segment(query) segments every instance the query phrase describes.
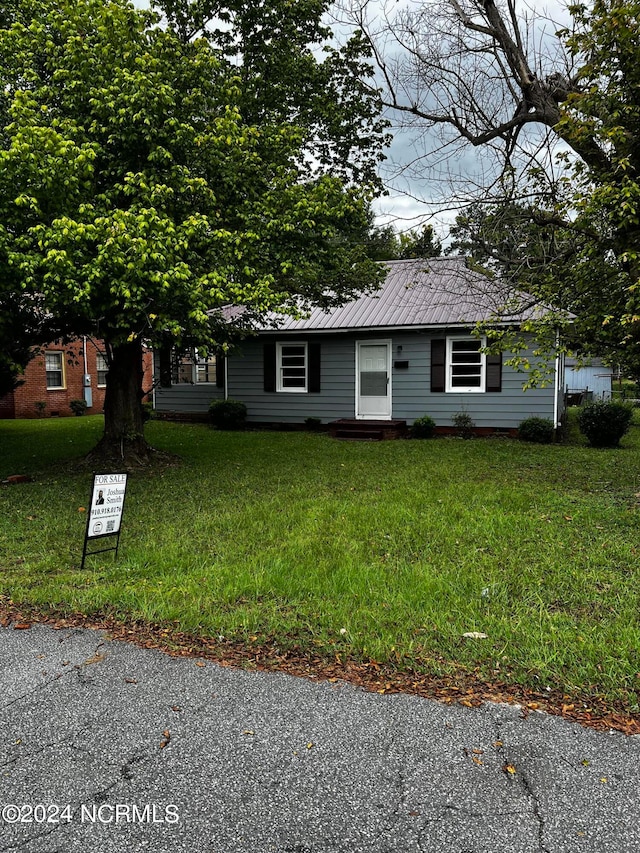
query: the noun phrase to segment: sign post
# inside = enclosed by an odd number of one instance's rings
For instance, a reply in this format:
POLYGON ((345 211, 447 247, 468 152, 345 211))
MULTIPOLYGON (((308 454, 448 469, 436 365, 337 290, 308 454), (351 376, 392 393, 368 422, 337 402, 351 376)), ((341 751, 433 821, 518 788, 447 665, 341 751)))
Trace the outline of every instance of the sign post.
POLYGON ((86 557, 107 551, 115 551, 117 557, 126 492, 127 480, 127 474, 96 474, 93 481, 86 527, 81 567, 83 570, 86 557), (89 541, 117 536, 115 546, 108 547, 89 552, 87 548, 89 541))

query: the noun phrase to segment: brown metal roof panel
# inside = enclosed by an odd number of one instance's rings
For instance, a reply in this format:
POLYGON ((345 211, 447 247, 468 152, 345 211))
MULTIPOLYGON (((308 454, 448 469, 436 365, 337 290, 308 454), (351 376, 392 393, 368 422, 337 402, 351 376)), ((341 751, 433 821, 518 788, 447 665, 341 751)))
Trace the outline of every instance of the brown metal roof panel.
MULTIPOLYGON (((273 317, 273 325, 261 327, 287 332, 341 329, 438 326, 470 324, 491 318, 504 307, 509 297, 497 281, 468 268, 463 257, 419 259, 385 262, 389 272, 380 289, 373 294, 364 295, 340 307, 325 311, 315 308, 307 318, 273 317)), ((532 311, 519 311, 507 318, 518 321, 532 315, 532 311)))

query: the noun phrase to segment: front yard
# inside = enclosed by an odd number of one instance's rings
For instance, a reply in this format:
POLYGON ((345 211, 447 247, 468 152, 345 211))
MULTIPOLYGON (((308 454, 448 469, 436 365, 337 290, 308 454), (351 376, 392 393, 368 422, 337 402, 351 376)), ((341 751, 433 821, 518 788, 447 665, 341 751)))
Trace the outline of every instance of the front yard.
POLYGON ((424 675, 502 685, 562 697, 567 704, 605 702, 610 708, 638 712, 640 681, 640 547, 637 536, 640 513, 640 427, 634 426, 619 450, 591 450, 575 439, 568 445, 538 446, 505 439, 402 441, 345 444, 314 433, 216 432, 205 426, 150 422, 147 435, 153 445, 182 457, 179 465, 131 475, 118 560, 108 553, 89 558, 83 572, 80 564, 91 475, 69 463, 91 447, 101 432, 100 418, 0 422, 0 479, 15 473, 31 473, 34 482, 0 488, 0 596, 5 608, 40 609, 62 616, 109 618, 162 634, 167 644, 206 641, 216 654, 251 664, 268 655, 307 661, 308 670, 341 667, 403 675, 417 683, 424 675), (468 632, 487 634, 486 640, 463 637, 468 632))

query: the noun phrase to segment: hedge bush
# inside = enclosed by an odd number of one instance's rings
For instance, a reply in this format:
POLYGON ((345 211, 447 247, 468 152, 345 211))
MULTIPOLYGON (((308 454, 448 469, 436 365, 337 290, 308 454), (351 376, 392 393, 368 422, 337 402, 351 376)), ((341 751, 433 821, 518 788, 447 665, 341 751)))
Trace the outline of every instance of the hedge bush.
POLYGON ((244 428, 247 414, 247 407, 243 402, 230 398, 225 400, 217 400, 211 403, 209 409, 209 416, 212 425, 218 429, 225 430, 240 430, 244 428))
POLYGON ((141 404, 142 412, 142 417, 143 423, 147 423, 147 422, 155 417, 155 412, 153 408, 153 404, 150 402, 145 402, 141 404))
POLYGON ((552 443, 554 436, 554 425, 552 420, 538 417, 530 417, 521 422, 518 429, 518 435, 521 440, 536 443, 545 444, 552 443))
POLYGON ((415 419, 410 429, 410 434, 412 438, 425 439, 433 437, 435 430, 436 424, 433 418, 425 415, 419 418, 415 419))
POLYGON ((320 418, 311 416, 304 419, 304 423, 307 430, 313 431, 317 431, 321 430, 322 426, 322 422, 320 418))
POLYGON ((471 439, 474 435, 475 423, 470 415, 466 412, 459 412, 453 415, 452 420, 458 436, 464 439, 471 439))
POLYGON ((82 416, 86 413, 87 407, 87 402, 83 399, 74 399, 70 401, 69 406, 73 413, 77 416, 82 416))
POLYGON ((630 428, 633 415, 632 406, 623 403, 611 401, 597 401, 581 408, 578 413, 578 425, 580 430, 586 437, 590 445, 594 447, 618 447, 621 439, 630 428))

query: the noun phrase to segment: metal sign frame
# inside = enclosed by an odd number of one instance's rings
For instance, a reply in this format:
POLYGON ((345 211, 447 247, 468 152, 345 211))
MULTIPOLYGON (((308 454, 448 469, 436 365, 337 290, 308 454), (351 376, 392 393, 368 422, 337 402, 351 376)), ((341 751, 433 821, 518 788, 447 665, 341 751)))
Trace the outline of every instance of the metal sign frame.
POLYGON ((84 568, 86 557, 109 551, 115 551, 116 558, 118 554, 126 494, 128 475, 124 473, 94 474, 88 507, 82 558, 80 569, 84 568), (116 536, 116 545, 91 551, 87 550, 89 542, 116 536), (103 533, 103 522, 106 522, 106 528, 103 533), (107 492, 106 500, 103 493, 107 492))

